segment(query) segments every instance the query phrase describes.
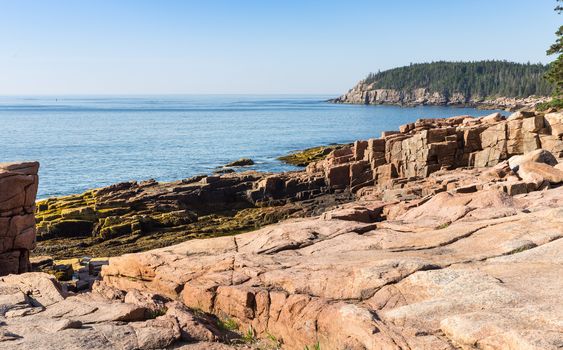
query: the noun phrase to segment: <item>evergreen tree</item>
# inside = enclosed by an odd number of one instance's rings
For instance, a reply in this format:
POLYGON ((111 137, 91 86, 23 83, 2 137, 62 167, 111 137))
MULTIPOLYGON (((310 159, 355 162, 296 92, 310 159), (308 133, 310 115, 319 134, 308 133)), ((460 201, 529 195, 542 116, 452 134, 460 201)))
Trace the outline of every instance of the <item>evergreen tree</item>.
MULTIPOLYGON (((557 37, 556 41, 547 51, 547 55, 559 54, 555 61, 551 63, 545 77, 548 81, 554 85, 554 99, 561 99, 561 95, 563 94, 563 26, 560 26, 556 33, 557 37)), ((563 10, 563 7, 559 5, 554 9, 560 14, 563 10)), ((563 1, 561 0, 557 0, 558 3, 563 1)))
POLYGON ((414 64, 368 75, 364 82, 372 85, 373 89, 392 89, 410 91, 420 88, 425 88, 433 92, 439 92, 451 95, 455 93, 463 93, 468 99, 472 97, 492 98, 497 97, 526 97, 531 95, 548 96, 553 92, 553 87, 543 77, 546 73, 548 66, 541 64, 525 64, 502 61, 454 62, 438 61, 430 63, 414 64))

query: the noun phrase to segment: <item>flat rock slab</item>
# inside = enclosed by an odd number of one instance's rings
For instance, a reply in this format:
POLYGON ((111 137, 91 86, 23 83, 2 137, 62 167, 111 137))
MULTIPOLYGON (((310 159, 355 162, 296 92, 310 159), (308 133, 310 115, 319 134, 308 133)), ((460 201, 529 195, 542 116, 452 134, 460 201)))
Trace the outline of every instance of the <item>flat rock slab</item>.
POLYGON ((500 349, 557 349, 563 342, 561 323, 563 309, 553 301, 562 298, 563 187, 511 197, 500 191, 491 190, 474 193, 440 194, 391 221, 373 224, 350 220, 348 208, 317 218, 288 221, 238 236, 185 242, 176 246, 114 258, 103 269, 103 284, 125 290, 132 288, 159 293, 181 301, 188 306, 232 318, 244 329, 251 327, 261 336, 273 335, 289 349, 299 349, 319 343, 322 349, 395 349, 404 348, 431 349, 481 348, 500 349))

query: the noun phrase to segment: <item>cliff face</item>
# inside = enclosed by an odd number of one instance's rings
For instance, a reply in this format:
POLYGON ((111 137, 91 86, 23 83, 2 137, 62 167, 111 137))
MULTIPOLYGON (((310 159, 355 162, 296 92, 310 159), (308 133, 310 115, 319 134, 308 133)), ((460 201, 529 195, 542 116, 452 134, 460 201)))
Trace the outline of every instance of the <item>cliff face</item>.
MULTIPOLYGON (((516 112, 506 119, 498 113, 479 118, 463 116, 441 119, 420 119, 415 122, 401 126, 399 131, 383 132, 380 138, 357 142, 352 146, 344 147, 331 153, 326 159, 308 166, 307 171, 311 174, 324 173, 329 188, 351 188, 352 193, 373 185, 378 192, 391 189, 404 192, 409 196, 408 187, 414 184, 416 179, 427 178, 430 174, 446 169, 454 169, 462 167, 484 168, 494 166, 511 157, 534 151, 543 148, 558 158, 563 156, 563 113, 552 113, 516 112)), ((515 184, 509 183, 510 188, 515 184)))
POLYGON ((370 104, 375 105, 380 104, 403 105, 407 106, 420 105, 444 105, 461 106, 466 105, 487 107, 491 109, 507 109, 514 110, 534 106, 538 103, 548 101, 550 97, 539 97, 533 96, 526 98, 509 98, 503 97, 492 99, 486 99, 477 95, 468 96, 459 92, 455 92, 449 95, 446 95, 440 92, 431 91, 426 88, 421 88, 410 90, 380 89, 373 88, 373 84, 368 84, 363 81, 361 81, 345 94, 329 101, 336 103, 361 104, 370 104))
POLYGON ((409 105, 418 105, 422 104, 435 105, 460 105, 477 102, 481 98, 471 98, 460 93, 454 93, 450 97, 438 92, 432 92, 424 88, 415 89, 411 91, 388 89, 375 89, 371 84, 367 84, 363 81, 361 81, 345 94, 331 101, 337 103, 366 104, 386 104, 409 105))

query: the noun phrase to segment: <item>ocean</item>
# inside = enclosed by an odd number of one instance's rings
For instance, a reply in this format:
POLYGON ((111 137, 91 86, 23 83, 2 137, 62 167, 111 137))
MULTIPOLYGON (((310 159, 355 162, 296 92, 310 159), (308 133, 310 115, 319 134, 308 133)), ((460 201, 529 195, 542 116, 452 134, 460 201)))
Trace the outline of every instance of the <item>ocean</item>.
POLYGON ((0 97, 0 162, 34 160, 41 162, 38 198, 73 194, 123 181, 154 179, 161 181, 172 181, 200 174, 209 174, 226 163, 244 157, 253 159, 257 164, 246 169, 276 172, 298 169, 275 159, 292 151, 325 144, 342 143, 379 136, 381 131, 397 129, 400 125, 422 118, 444 117, 467 114, 477 116, 493 113, 471 108, 428 106, 410 107, 350 105, 331 104, 324 101, 335 96, 205 95, 182 96, 78 96, 0 97))

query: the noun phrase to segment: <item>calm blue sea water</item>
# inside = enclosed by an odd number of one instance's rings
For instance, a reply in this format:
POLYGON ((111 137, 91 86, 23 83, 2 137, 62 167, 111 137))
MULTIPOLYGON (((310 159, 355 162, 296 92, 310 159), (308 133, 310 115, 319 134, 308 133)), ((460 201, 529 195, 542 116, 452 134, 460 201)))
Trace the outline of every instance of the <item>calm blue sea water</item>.
POLYGON ((253 169, 268 171, 282 171, 296 169, 278 162, 275 158, 291 151, 323 144, 340 143, 377 136, 384 130, 394 130, 400 125, 424 117, 444 117, 464 114, 479 115, 492 113, 468 108, 428 107, 405 108, 390 106, 335 105, 324 102, 329 96, 208 96, 97 97, 0 97, 0 161, 37 160, 41 163, 39 198, 71 194, 122 181, 154 178, 160 181, 170 181, 210 172, 228 162, 243 157, 251 158, 257 162, 253 169))

